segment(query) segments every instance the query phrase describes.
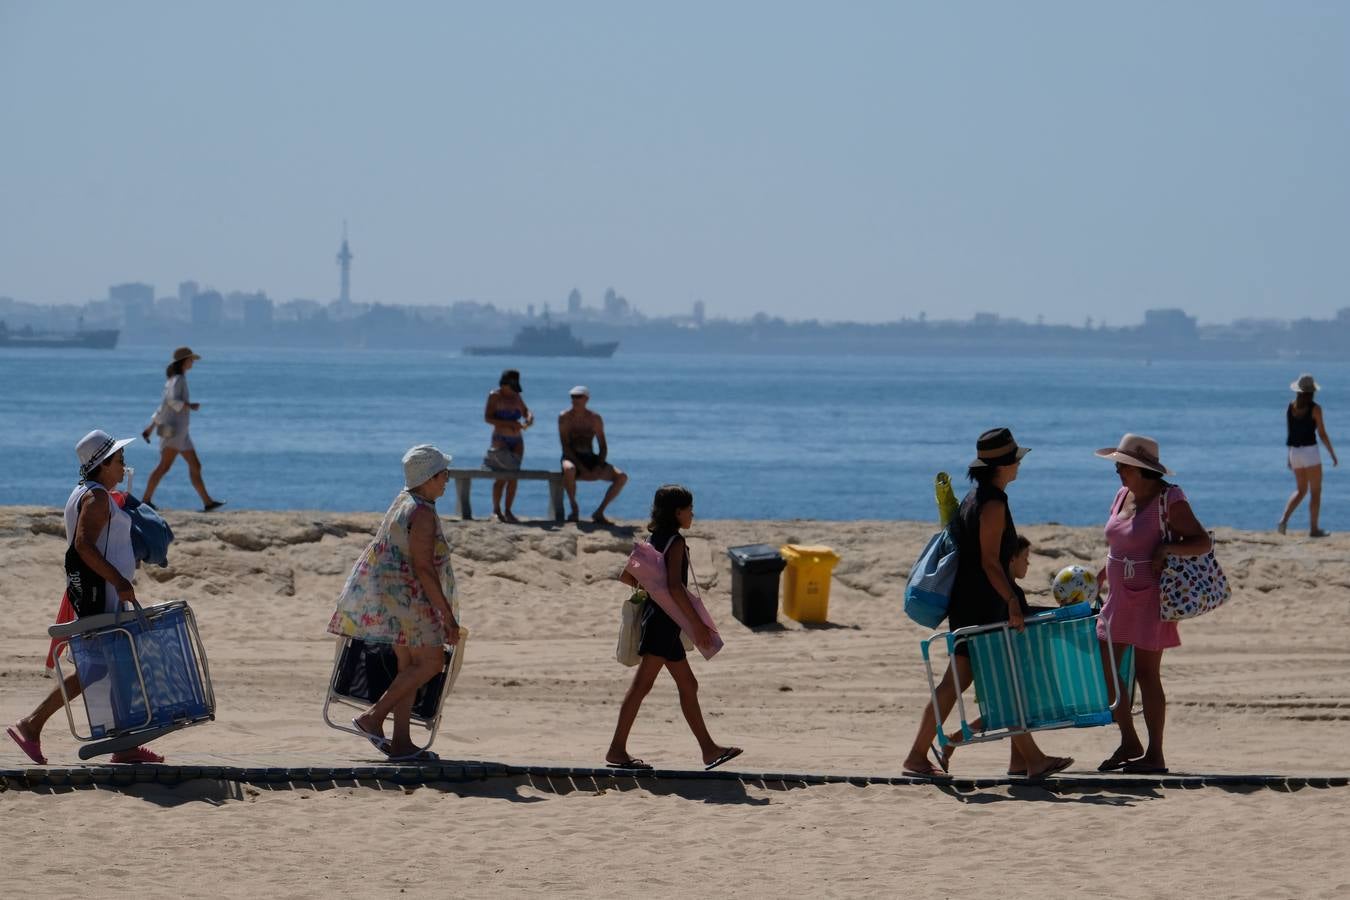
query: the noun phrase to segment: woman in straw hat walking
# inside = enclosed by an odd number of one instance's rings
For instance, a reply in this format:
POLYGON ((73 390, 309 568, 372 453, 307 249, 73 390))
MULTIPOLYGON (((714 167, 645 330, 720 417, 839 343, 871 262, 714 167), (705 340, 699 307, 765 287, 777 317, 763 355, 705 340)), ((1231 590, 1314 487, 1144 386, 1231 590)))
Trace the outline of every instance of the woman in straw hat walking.
POLYGON ((171 362, 166 369, 166 381, 160 405, 150 423, 142 432, 143 439, 148 443, 152 428, 160 437, 161 459, 148 478, 143 502, 155 509, 152 499, 159 482, 172 466, 177 456, 181 454, 187 462, 191 483, 201 499, 204 511, 209 512, 222 506, 224 502, 212 498, 205 487, 201 472, 201 464, 189 434, 190 414, 200 408, 200 403, 191 402, 185 375, 201 357, 185 346, 175 349, 171 362))
MULTIPOLYGON (((1141 742, 1135 728, 1128 698, 1116 705, 1115 718, 1121 735, 1119 747, 1097 767, 1099 771, 1121 770, 1133 774, 1165 774, 1167 770, 1163 749, 1166 702, 1160 675, 1163 650, 1181 645, 1176 622, 1161 619, 1160 576, 1168 556, 1195 557, 1212 550, 1211 536, 1197 520, 1181 488, 1163 480, 1173 473, 1160 462, 1158 443, 1152 438, 1126 433, 1116 446, 1096 450, 1096 456, 1113 460, 1121 485, 1112 503, 1105 530, 1109 551, 1104 575, 1108 590, 1097 627, 1098 639, 1112 641, 1115 660, 1120 660, 1127 647, 1134 647, 1136 681, 1139 686, 1148 736, 1147 748, 1141 742)), ((1122 685, 1117 673, 1110 670, 1111 654, 1102 651, 1105 678, 1116 681, 1113 696, 1129 697, 1128 685, 1122 685)))
MULTIPOLYGON (((949 527, 960 552, 948 615, 949 629, 1006 622, 1020 631, 1024 626, 1024 617, 1030 613, 1024 597, 1015 588, 1011 565, 1020 548, 1005 489, 1018 477, 1021 459, 1030 449, 1019 447, 1009 428, 996 428, 982 433, 977 441, 977 456, 967 471, 973 485, 949 527)), ((936 692, 936 710, 931 702, 925 707, 916 736, 901 769, 908 775, 931 778, 944 777, 948 757, 939 754, 940 769, 927 760, 926 754, 957 697, 974 680, 968 647, 958 646, 955 652, 955 666, 949 668, 936 692)), ((1065 770, 1075 761, 1071 758, 1045 756, 1030 734, 1012 735, 1008 774, 1017 777, 1041 778, 1065 770)))
POLYGON ((1304 374, 1289 386, 1298 395, 1286 408, 1287 440, 1287 466, 1295 475, 1296 486, 1287 503, 1276 529, 1284 535, 1291 516, 1306 495, 1310 495, 1309 503, 1310 537, 1324 537, 1329 534, 1319 527, 1323 468, 1317 439, 1326 445, 1334 466, 1338 466, 1337 456, 1325 428, 1321 406, 1314 401, 1315 392, 1320 388, 1311 374, 1304 374))

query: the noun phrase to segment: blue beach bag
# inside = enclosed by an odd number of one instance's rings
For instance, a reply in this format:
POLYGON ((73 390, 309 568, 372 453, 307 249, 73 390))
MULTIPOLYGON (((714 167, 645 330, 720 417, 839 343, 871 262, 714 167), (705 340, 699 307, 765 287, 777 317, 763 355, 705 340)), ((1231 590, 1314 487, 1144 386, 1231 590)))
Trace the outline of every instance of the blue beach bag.
POLYGON ((931 538, 911 570, 904 596, 904 608, 907 615, 917 623, 929 628, 935 628, 947 617, 951 594, 958 567, 958 548, 948 529, 944 527, 931 538))

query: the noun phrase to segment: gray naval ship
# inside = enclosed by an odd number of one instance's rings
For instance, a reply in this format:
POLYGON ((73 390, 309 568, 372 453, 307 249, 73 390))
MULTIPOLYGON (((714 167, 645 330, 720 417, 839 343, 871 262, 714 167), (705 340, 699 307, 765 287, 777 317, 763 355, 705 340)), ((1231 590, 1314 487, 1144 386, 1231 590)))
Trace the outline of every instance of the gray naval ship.
POLYGON ((469 356, 518 356, 608 358, 614 354, 619 342, 585 342, 574 336, 568 324, 554 324, 546 320, 542 326, 525 326, 517 334, 510 346, 473 346, 464 348, 463 353, 469 356))
POLYGON ((116 329, 100 329, 86 330, 82 327, 74 333, 65 333, 37 331, 28 326, 15 330, 9 329, 4 321, 0 321, 0 348, 59 348, 112 349, 116 347, 120 332, 116 329))

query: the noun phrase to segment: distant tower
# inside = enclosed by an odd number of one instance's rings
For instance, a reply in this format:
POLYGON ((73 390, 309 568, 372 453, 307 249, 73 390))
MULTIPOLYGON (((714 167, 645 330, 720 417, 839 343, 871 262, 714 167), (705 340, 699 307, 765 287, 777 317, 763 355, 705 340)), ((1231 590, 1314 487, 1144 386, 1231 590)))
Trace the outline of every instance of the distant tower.
POLYGON ((350 268, 353 255, 349 249, 347 237, 347 225, 344 220, 343 238, 340 251, 336 258, 341 270, 339 303, 346 305, 350 303, 350 268))

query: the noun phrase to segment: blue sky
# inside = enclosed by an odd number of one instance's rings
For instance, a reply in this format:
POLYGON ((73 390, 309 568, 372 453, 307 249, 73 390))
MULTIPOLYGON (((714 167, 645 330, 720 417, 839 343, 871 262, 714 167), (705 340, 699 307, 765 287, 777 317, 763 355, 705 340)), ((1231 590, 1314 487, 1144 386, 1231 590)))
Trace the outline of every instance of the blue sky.
POLYGON ((682 312, 702 298, 712 314, 871 320, 993 312, 1056 321, 1138 322, 1145 307, 1180 305, 1210 322, 1255 315, 1326 316, 1349 304, 1350 4, 1332 2, 1028 3, 631 3, 35 2, 0 1, 0 295, 52 302, 100 297, 114 281, 149 280, 164 295, 188 277, 225 289, 264 289, 276 299, 333 297, 342 220, 350 222, 356 299, 427 303, 474 299, 509 307, 562 302, 574 285, 594 304, 611 284, 647 313, 682 312))

